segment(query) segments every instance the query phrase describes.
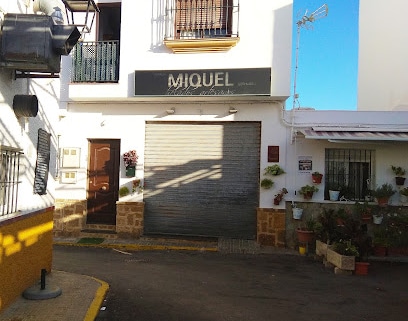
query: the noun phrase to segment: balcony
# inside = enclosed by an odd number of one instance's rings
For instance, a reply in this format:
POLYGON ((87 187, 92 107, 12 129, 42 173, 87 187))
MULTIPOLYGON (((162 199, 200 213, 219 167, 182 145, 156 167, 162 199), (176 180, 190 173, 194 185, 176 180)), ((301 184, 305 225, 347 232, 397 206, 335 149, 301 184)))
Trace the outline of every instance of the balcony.
POLYGON ((166 24, 164 44, 175 53, 196 52, 210 52, 227 51, 236 45, 239 40, 238 32, 239 20, 239 0, 176 0, 168 3, 166 15, 166 24))
POLYGON ((72 52, 72 66, 71 81, 74 83, 117 83, 119 79, 119 41, 113 41, 80 42, 78 42, 72 52))

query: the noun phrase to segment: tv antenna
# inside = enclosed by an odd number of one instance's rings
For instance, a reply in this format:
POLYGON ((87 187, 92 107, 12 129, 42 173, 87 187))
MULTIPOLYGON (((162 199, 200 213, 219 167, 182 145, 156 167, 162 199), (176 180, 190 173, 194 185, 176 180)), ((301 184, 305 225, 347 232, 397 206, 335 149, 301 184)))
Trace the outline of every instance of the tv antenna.
POLYGON ((327 4, 323 4, 323 5, 310 14, 308 14, 308 9, 300 20, 296 22, 297 26, 297 33, 296 48, 295 65, 294 80, 293 105, 292 109, 294 109, 297 100, 299 96, 296 91, 297 78, 298 62, 299 49, 300 39, 300 31, 302 27, 308 29, 312 27, 311 24, 315 21, 322 18, 326 17, 328 14, 328 8, 327 4))

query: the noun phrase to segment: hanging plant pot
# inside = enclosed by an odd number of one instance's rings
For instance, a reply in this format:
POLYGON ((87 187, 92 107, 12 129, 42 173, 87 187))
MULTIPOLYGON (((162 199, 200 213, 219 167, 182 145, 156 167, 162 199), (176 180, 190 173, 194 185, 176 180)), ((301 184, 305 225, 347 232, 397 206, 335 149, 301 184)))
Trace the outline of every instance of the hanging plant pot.
POLYGON ((323 175, 319 173, 318 174, 316 173, 312 173, 312 182, 315 184, 321 184, 322 179, 323 175))
POLYGON ((405 181, 405 179, 407 178, 398 176, 396 177, 395 178, 396 185, 400 186, 404 185, 405 181))
POLYGON ((126 177, 135 177, 135 174, 136 170, 135 166, 129 166, 127 167, 126 168, 126 177))
POLYGON ((293 218, 297 220, 300 220, 302 216, 303 210, 302 208, 298 208, 296 207, 292 209, 293 213, 293 218))
POLYGON ((379 225, 382 223, 383 217, 384 216, 379 216, 373 215, 373 223, 379 225))

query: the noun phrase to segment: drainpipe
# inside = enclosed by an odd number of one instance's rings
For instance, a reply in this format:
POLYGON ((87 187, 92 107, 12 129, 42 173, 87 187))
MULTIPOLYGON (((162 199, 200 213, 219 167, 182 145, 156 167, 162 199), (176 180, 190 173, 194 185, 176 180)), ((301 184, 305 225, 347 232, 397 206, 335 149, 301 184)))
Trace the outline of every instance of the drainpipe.
POLYGON ((65 6, 61 0, 34 0, 33 7, 33 11, 36 13, 41 12, 47 15, 52 17, 54 24, 67 24, 67 20, 65 12, 65 6))

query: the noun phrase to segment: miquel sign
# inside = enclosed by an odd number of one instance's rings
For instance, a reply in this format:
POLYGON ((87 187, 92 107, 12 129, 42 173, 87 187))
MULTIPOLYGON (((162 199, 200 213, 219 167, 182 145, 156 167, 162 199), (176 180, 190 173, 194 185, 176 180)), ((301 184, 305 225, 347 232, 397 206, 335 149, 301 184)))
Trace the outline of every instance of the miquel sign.
POLYGON ((152 71, 135 71, 135 96, 224 96, 247 95, 270 95, 271 79, 271 68, 249 68, 247 69, 186 70, 152 71))

